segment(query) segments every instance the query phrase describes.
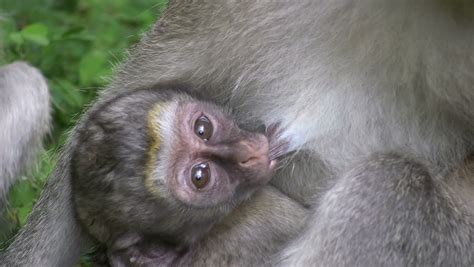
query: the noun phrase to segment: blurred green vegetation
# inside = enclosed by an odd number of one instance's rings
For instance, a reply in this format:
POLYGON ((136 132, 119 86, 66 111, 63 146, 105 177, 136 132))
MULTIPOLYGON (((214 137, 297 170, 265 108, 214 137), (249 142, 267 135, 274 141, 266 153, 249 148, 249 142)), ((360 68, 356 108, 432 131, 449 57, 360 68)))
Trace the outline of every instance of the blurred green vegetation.
MULTIPOLYGON (((0 66, 18 60, 26 61, 40 69, 48 80, 53 101, 53 128, 51 136, 47 141, 47 151, 41 155, 39 167, 29 177, 23 177, 14 187, 9 196, 10 206, 6 216, 11 223, 10 229, 0 229, 0 242, 7 240, 24 223, 46 180, 54 167, 59 149, 66 139, 67 133, 85 107, 93 100, 99 90, 105 86, 113 71, 113 67, 123 60, 127 48, 138 41, 143 33, 150 27, 166 6, 167 0, 0 0, 0 66)), ((9 242, 3 242, 3 247, 9 242)))

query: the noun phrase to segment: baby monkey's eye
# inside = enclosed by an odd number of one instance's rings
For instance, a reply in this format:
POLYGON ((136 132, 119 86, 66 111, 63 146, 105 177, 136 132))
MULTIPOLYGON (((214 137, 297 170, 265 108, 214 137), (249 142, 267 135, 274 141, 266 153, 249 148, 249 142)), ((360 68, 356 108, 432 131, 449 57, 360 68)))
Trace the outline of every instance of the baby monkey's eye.
POLYGON ((210 121, 206 116, 202 115, 196 121, 194 127, 194 131, 197 136, 206 141, 212 136, 213 131, 213 127, 210 121))
POLYGON ((196 165, 192 167, 191 174, 192 183, 196 186, 196 188, 200 189, 206 186, 209 182, 211 173, 210 172, 209 163, 205 162, 207 163, 201 163, 196 165))

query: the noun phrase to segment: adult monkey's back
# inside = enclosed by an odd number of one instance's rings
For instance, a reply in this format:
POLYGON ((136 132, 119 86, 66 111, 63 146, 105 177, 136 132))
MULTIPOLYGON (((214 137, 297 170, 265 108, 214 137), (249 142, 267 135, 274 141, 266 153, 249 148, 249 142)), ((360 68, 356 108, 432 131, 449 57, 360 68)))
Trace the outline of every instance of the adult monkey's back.
MULTIPOLYGON (((282 191, 314 209, 314 215, 299 239, 281 255, 289 265, 311 263, 324 265, 474 265, 474 184, 474 175, 468 157, 474 151, 474 55, 474 6, 468 1, 348 1, 215 1, 203 2, 185 1, 172 4, 162 19, 136 48, 115 79, 92 109, 120 93, 167 80, 179 80, 187 82, 215 100, 235 108, 236 116, 244 122, 262 121, 266 123, 281 122, 297 153, 273 182, 282 191)), ((6 253, 8 263, 29 266, 68 266, 77 260, 81 233, 71 210, 68 166, 69 156, 67 148, 29 222, 6 253)), ((73 135, 69 147, 76 145, 73 135)))

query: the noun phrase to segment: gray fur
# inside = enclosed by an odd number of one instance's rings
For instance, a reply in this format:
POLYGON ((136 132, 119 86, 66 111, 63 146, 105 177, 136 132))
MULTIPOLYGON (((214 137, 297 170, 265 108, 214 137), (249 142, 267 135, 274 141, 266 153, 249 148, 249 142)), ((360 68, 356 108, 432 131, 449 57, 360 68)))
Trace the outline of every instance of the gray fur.
POLYGON ((14 180, 36 161, 35 159, 42 147, 42 140, 49 131, 50 121, 50 98, 47 84, 45 79, 37 69, 23 62, 17 62, 0 68, 0 183, 0 204, 14 180))
MULTIPOLYGON (((266 123, 281 122, 296 154, 274 183, 288 195, 305 194, 301 202, 312 206, 315 213, 298 240, 281 254, 285 264, 292 266, 301 263, 355 265, 473 265, 472 231, 473 211, 452 198, 474 195, 472 184, 474 174, 470 173, 464 178, 467 182, 448 183, 450 170, 463 168, 465 158, 474 151, 474 56, 474 7, 470 1, 425 0, 421 1, 400 0, 368 1, 337 0, 331 1, 173 1, 164 16, 133 51, 110 86, 103 93, 92 109, 99 107, 118 93, 169 80, 186 81, 218 102, 230 106, 242 122, 262 121, 266 123), (317 188, 321 194, 311 195, 306 188, 317 188), (303 151, 309 156, 298 156, 303 151)), ((77 261, 77 252, 67 253, 79 240, 79 230, 71 217, 67 165, 70 155, 65 153, 58 171, 54 175, 27 225, 6 254, 9 265, 56 266, 58 262, 70 265, 77 261)), ((72 136, 71 145, 76 145, 72 136)))
POLYGON ((460 184, 472 194, 474 171, 472 162, 469 170, 465 169, 463 174, 448 177, 447 182, 440 182, 446 177, 435 177, 427 170, 426 166, 412 159, 390 153, 388 154, 375 154, 369 159, 358 164, 346 174, 342 176, 332 188, 323 194, 309 221, 313 222, 311 227, 280 256, 282 266, 308 266, 316 263, 320 266, 472 266, 474 262, 474 245, 473 196, 465 197, 452 190, 460 184))
POLYGON ((264 266, 271 265, 275 252, 285 248, 288 244, 303 227, 306 221, 308 210, 304 208, 297 202, 292 200, 278 190, 271 186, 265 186, 234 212, 220 223, 202 240, 193 245, 185 256, 176 262, 176 266, 256 266, 264 266))

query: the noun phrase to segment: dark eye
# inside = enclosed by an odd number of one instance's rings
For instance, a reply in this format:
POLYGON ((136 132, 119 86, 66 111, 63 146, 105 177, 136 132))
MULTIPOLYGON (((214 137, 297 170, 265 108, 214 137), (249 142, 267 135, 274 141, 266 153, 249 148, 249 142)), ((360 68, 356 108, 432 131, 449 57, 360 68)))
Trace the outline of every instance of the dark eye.
POLYGON ((213 131, 213 127, 210 121, 205 115, 201 116, 196 120, 194 127, 194 131, 197 136, 206 141, 212 136, 213 131))
POLYGON ((210 174, 211 176, 209 165, 208 163, 201 163, 194 166, 193 167, 191 171, 191 176, 192 182, 196 187, 196 188, 200 189, 206 186, 208 183, 210 179, 210 174))

